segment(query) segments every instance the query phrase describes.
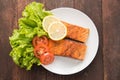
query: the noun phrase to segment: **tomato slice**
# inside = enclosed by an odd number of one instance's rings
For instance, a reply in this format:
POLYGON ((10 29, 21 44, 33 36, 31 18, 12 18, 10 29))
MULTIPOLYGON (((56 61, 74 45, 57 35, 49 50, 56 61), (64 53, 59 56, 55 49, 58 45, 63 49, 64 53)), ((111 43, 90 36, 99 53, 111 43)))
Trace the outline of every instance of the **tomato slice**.
POLYGON ((45 53, 40 55, 40 59, 39 57, 41 63, 45 65, 47 65, 53 62, 54 60, 54 54, 47 52, 45 53))
POLYGON ((39 38, 38 36, 35 36, 32 41, 32 43, 34 47, 34 53, 35 57, 39 58, 41 63, 45 65, 52 63, 54 60, 54 54, 50 53, 48 50, 48 45, 47 47, 48 43, 48 40, 46 36, 43 36, 39 38))
POLYGON ((35 36, 32 41, 32 43, 34 47, 37 46, 37 42, 39 39, 39 37, 37 36, 35 36))
POLYGON ((46 36, 41 36, 43 37, 40 37, 38 42, 41 42, 45 44, 46 45, 48 45, 48 40, 46 36))
POLYGON ((46 36, 43 36, 39 38, 38 36, 35 36, 32 41, 32 43, 34 47, 41 44, 41 43, 45 43, 43 44, 48 45, 48 40, 46 36))
POLYGON ((39 45, 35 46, 34 51, 34 55, 38 58, 40 58, 40 55, 45 53, 49 51, 48 50, 47 46, 42 43, 39 45))

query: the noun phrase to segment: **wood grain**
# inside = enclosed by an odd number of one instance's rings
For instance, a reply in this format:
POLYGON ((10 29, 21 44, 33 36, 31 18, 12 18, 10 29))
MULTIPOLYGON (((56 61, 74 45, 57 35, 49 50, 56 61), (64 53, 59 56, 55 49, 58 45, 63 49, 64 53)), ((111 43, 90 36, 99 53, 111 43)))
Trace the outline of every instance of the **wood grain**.
POLYGON ((74 1, 75 0, 45 0, 45 8, 49 10, 60 7, 73 7, 74 1))
POLYGON ((12 75, 13 77, 12 73, 13 67, 14 65, 12 64, 14 64, 9 55, 9 53, 11 49, 10 45, 9 44, 9 35, 11 34, 13 27, 15 28, 17 21, 17 15, 16 17, 17 13, 16 14, 17 10, 16 8, 17 4, 16 5, 17 1, 15 0, 10 0, 12 1, 4 0, 5 1, 0 0, 0 55, 1 53, 0 58, 0 80, 10 80, 8 79, 12 80, 12 75))
POLYGON ((103 40, 104 46, 103 46, 104 62, 104 80, 119 80, 120 78, 120 34, 119 36, 120 32, 120 21, 119 23, 120 19, 120 0, 103 0, 103 7, 102 5, 103 13, 103 35, 104 33, 103 38, 104 42, 103 40))

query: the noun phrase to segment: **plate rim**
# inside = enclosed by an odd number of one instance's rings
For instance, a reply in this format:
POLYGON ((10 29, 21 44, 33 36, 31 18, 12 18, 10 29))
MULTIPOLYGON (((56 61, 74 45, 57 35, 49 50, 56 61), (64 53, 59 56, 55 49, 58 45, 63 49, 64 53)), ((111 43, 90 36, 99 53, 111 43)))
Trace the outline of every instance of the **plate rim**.
POLYGON ((51 10, 50 9, 51 13, 53 10, 60 9, 71 9, 75 11, 77 11, 81 13, 87 17, 93 24, 95 26, 93 26, 96 32, 97 38, 97 44, 96 48, 97 46, 95 53, 95 54, 89 63, 84 67, 83 67, 77 71, 74 72, 61 74, 62 73, 55 72, 46 68, 45 65, 43 65, 41 64, 43 68, 44 68, 49 71, 55 74, 62 75, 70 75, 75 74, 79 72, 80 72, 88 67, 92 62, 95 58, 98 52, 99 44, 99 34, 96 26, 92 19, 86 14, 80 10, 74 8, 68 7, 57 7, 59 8, 55 8, 51 10))

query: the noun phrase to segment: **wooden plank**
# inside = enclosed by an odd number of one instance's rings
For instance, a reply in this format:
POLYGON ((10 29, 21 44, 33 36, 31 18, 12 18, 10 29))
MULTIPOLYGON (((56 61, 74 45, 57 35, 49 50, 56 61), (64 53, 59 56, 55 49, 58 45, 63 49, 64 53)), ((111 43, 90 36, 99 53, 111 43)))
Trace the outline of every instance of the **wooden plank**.
POLYGON ((103 33, 104 33, 103 37, 104 43, 102 44, 104 44, 103 48, 104 62, 104 71, 105 71, 104 73, 105 77, 104 75, 104 80, 119 80, 120 78, 120 34, 119 36, 120 32, 120 21, 119 23, 120 19, 120 0, 102 0, 103 4, 102 9, 103 9, 102 13, 103 11, 102 15, 103 13, 103 33))
POLYGON ((17 1, 15 0, 10 1, 6 0, 2 1, 3 0, 0 0, 0 46, 1 44, 0 49, 0 55, 1 53, 0 58, 0 80, 12 80, 12 76, 11 73, 12 75, 13 65, 14 65, 12 60, 11 59, 9 55, 9 53, 11 49, 10 45, 9 44, 9 37, 11 34, 11 32, 14 26, 15 28, 17 24, 16 25, 17 19, 17 15, 16 17, 17 13, 17 7, 16 9, 17 4, 17 1))
POLYGON ((49 10, 60 7, 73 7, 74 1, 75 0, 45 0, 45 8, 49 10))

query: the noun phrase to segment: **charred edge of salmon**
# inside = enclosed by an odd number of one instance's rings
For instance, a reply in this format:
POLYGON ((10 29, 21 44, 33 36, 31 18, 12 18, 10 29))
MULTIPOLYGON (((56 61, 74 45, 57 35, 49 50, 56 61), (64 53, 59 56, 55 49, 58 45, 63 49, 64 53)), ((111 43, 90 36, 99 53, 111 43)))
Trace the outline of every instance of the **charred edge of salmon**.
POLYGON ((62 21, 61 21, 67 28, 67 36, 65 37, 73 39, 77 41, 83 42, 83 43, 87 41, 89 34, 89 29, 88 28, 84 28, 80 26, 75 25, 62 21))
POLYGON ((51 52, 56 55, 59 56, 69 57, 74 58, 79 60, 83 60, 85 56, 86 52, 86 48, 88 47, 84 44, 74 41, 68 39, 64 39, 64 40, 57 41, 49 40, 49 48, 50 52, 51 52))
POLYGON ((66 40, 70 40, 73 41, 84 44, 84 42, 76 40, 71 38, 65 37, 66 40))

